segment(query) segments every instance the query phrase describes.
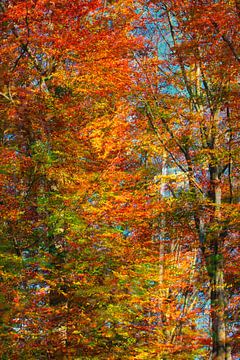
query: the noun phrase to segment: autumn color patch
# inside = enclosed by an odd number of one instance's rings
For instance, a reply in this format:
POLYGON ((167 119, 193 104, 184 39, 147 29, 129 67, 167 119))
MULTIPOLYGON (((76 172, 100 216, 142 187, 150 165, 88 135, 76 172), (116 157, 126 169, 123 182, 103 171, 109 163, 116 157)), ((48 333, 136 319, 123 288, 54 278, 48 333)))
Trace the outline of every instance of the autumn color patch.
POLYGON ((0 358, 4 360, 25 359, 84 359, 239 360, 239 262, 240 258, 239 239, 239 54, 240 1, 216 1, 78 0, 74 1, 26 0, 1 0, 0 4, 1 24, 0 39, 0 325, 0 358))

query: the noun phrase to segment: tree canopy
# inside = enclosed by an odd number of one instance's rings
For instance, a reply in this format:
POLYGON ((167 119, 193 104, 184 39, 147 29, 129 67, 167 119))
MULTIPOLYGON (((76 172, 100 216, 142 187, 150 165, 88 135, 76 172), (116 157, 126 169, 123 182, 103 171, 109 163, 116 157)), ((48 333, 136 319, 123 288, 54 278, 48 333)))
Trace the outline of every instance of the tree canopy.
POLYGON ((0 285, 0 359, 85 359, 234 360, 239 358, 239 262, 240 258, 239 239, 239 56, 240 1, 215 1, 79 0, 75 1, 25 0, 1 0, 0 5, 1 22, 0 65, 0 285))

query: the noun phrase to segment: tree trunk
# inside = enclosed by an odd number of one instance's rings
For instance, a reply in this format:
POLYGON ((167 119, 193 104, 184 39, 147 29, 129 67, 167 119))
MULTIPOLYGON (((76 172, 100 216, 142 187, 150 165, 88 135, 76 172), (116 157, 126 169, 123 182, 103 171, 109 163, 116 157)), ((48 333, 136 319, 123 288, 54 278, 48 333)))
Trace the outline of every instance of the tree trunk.
POLYGON ((211 218, 207 243, 209 247, 205 255, 210 284, 211 313, 212 329, 212 360, 231 360, 230 348, 226 341, 225 311, 226 303, 226 299, 224 277, 224 258, 223 254, 224 238, 224 234, 221 227, 221 187, 218 168, 210 165, 210 172, 211 190, 209 196, 212 202, 216 206, 211 218), (211 225, 217 226, 217 230, 212 230, 211 225))
POLYGON ((212 335, 212 360, 227 360, 226 347, 226 339, 225 316, 225 303, 224 284, 222 264, 222 256, 219 254, 214 254, 211 258, 211 264, 209 264, 210 268, 213 268, 213 271, 209 272, 210 278, 211 304, 212 335))

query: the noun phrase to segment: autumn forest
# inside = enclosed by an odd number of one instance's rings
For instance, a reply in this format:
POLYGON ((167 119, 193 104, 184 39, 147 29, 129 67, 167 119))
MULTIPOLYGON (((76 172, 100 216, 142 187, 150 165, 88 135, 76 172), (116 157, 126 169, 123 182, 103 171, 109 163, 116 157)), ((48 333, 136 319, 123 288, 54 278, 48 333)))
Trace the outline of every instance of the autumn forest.
POLYGON ((136 359, 177 360, 240 360, 240 286, 239 211, 240 193, 239 170, 239 132, 240 0, 0 0, 0 9, 0 313, 0 360, 136 359))

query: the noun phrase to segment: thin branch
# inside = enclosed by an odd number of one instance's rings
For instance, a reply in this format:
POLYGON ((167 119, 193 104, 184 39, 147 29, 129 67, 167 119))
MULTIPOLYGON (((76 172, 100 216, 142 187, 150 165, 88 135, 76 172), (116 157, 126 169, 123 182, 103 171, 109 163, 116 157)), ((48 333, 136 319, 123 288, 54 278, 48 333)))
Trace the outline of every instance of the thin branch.
MULTIPOLYGON (((228 46, 234 56, 234 57, 240 64, 240 57, 235 49, 235 48, 233 44, 226 34, 222 34, 221 37, 223 40, 228 46)), ((217 31, 218 33, 220 32, 218 24, 216 22, 212 20, 212 23, 214 27, 217 31)))
POLYGON ((152 113, 151 114, 151 109, 148 109, 147 115, 148 115, 149 122, 152 128, 158 139, 163 146, 166 151, 170 156, 174 162, 181 171, 186 174, 189 180, 189 182, 193 184, 195 188, 197 188, 203 195, 203 191, 200 186, 196 181, 193 176, 193 175, 190 174, 189 169, 185 169, 178 161, 173 154, 171 150, 168 149, 166 145, 161 138, 159 132, 154 123, 154 117, 152 113))

